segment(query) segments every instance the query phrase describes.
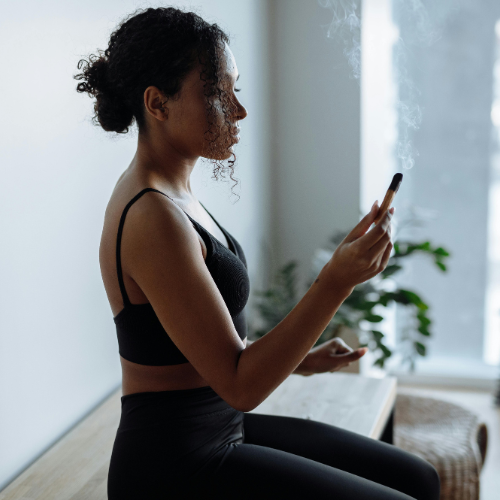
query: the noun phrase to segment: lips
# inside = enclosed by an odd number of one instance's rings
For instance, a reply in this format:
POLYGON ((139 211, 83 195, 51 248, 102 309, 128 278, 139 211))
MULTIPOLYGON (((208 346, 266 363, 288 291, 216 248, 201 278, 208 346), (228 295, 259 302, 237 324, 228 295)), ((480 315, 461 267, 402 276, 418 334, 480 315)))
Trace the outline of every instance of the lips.
POLYGON ((238 143, 240 139, 239 132, 241 131, 240 127, 238 127, 233 129, 232 128, 231 133, 232 137, 235 139, 235 143, 238 143))

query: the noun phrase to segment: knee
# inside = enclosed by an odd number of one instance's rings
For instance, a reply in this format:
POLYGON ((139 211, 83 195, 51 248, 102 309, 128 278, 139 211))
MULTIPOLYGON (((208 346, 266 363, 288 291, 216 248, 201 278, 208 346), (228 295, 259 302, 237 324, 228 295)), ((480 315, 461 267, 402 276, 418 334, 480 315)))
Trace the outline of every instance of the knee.
POLYGON ((421 460, 423 461, 420 468, 420 473, 417 478, 418 489, 417 500, 439 500, 440 496, 440 478, 436 468, 430 463, 425 460, 421 460))

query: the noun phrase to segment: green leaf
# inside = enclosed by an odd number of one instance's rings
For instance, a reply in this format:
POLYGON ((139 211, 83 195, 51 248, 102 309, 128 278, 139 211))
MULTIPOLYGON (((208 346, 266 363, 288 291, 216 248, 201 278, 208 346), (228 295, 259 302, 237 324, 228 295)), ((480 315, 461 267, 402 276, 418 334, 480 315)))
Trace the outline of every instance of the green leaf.
POLYGON ((422 334, 426 336, 431 336, 431 334, 427 329, 425 326, 419 326, 418 329, 418 331, 422 334))
POLYGON ((437 255, 444 256, 448 256, 450 255, 444 248, 440 247, 439 247, 435 249, 434 252, 437 255))
POLYGON ((423 344, 419 342, 414 342, 415 347, 419 355, 425 356, 426 352, 426 346, 423 344))
POLYGON ((382 368, 384 368, 384 363, 386 358, 384 357, 382 357, 378 359, 374 362, 374 365, 378 365, 382 368))
POLYGON ((408 290, 400 289, 401 294, 405 296, 409 301, 409 302, 414 304, 417 305, 421 303, 422 301, 420 297, 415 293, 408 290))
POLYGON ((385 307, 387 307, 388 303, 390 299, 389 297, 385 296, 380 296, 379 303, 385 307))
POLYGON ((418 245, 418 247, 416 248, 426 251, 430 250, 430 243, 431 242, 427 241, 422 244, 418 245))
POLYGON ((444 271, 448 270, 447 269, 446 266, 442 262, 436 261, 436 265, 441 269, 444 271))
POLYGON ((368 314, 363 319, 370 322, 379 322, 383 321, 384 318, 381 316, 380 315, 368 314))
POLYGON ((422 310, 426 310, 429 308, 428 307, 417 294, 408 290, 406 290, 400 289, 401 294, 410 302, 408 303, 412 303, 422 310))
POLYGON ((399 290, 395 293, 394 294, 394 298, 395 302, 400 303, 404 305, 410 304, 411 302, 407 297, 405 294, 401 293, 401 290, 399 290))
POLYGON ((379 303, 384 306, 387 307, 389 301, 394 300, 396 300, 397 294, 393 292, 385 292, 380 294, 379 303))
POLYGON ((372 333, 374 337, 377 341, 383 338, 384 336, 384 334, 382 332, 374 330, 371 330, 372 333))
POLYGON ((427 326, 431 324, 433 322, 428 318, 426 317, 424 312, 420 311, 419 312, 417 315, 417 317, 420 322, 422 326, 427 326))
POLYGON ((407 242, 404 244, 406 248, 402 249, 400 255, 402 257, 407 256, 419 249, 420 245, 417 244, 417 245, 407 242))
POLYGON ((389 349, 383 344, 379 344, 379 348, 382 350, 386 357, 390 357, 392 353, 393 352, 389 349))

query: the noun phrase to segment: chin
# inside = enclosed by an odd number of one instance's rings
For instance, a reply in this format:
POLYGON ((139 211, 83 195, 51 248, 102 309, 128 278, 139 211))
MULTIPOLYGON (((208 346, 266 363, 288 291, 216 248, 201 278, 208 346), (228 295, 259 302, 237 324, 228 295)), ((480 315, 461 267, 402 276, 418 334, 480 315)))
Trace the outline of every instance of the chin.
POLYGON ((216 155, 204 156, 206 159, 211 160, 223 161, 228 159, 232 157, 232 154, 230 153, 225 154, 227 155, 216 155))
POLYGON ((234 147, 236 144, 236 142, 228 145, 224 145, 224 149, 220 148, 217 148, 217 151, 206 152, 206 154, 202 154, 202 156, 208 159, 222 161, 231 158, 234 152, 234 147))

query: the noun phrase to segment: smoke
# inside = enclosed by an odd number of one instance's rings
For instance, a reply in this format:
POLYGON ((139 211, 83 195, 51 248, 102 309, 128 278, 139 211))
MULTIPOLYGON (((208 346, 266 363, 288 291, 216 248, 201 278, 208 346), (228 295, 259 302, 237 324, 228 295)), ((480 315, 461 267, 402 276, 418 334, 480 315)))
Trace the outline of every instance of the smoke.
MULTIPOLYGON (((428 2, 428 7, 420 0, 392 0, 393 21, 399 28, 399 35, 393 46, 393 79, 398 91, 398 97, 395 104, 399 125, 399 133, 394 153, 401 167, 407 170, 413 168, 418 153, 411 141, 412 132, 419 129, 422 119, 422 110, 418 103, 420 92, 410 76, 408 69, 408 57, 411 47, 428 47, 440 38, 440 25, 448 18, 451 11, 458 8, 460 1, 444 0, 437 2, 428 2), (400 36, 403 30, 404 36, 400 36)), ((359 80, 361 76, 361 36, 362 22, 360 14, 360 0, 318 0, 319 5, 330 10, 332 14, 332 19, 326 30, 327 37, 339 41, 344 47, 343 52, 352 70, 351 76, 359 80)))
POLYGON ((339 39, 344 46, 344 53, 352 70, 352 74, 354 78, 359 79, 361 75, 361 46, 360 42, 361 38, 361 23, 356 11, 357 7, 355 0, 318 0, 320 6, 330 9, 333 15, 331 23, 326 26, 327 30, 326 34, 328 38, 339 39))

